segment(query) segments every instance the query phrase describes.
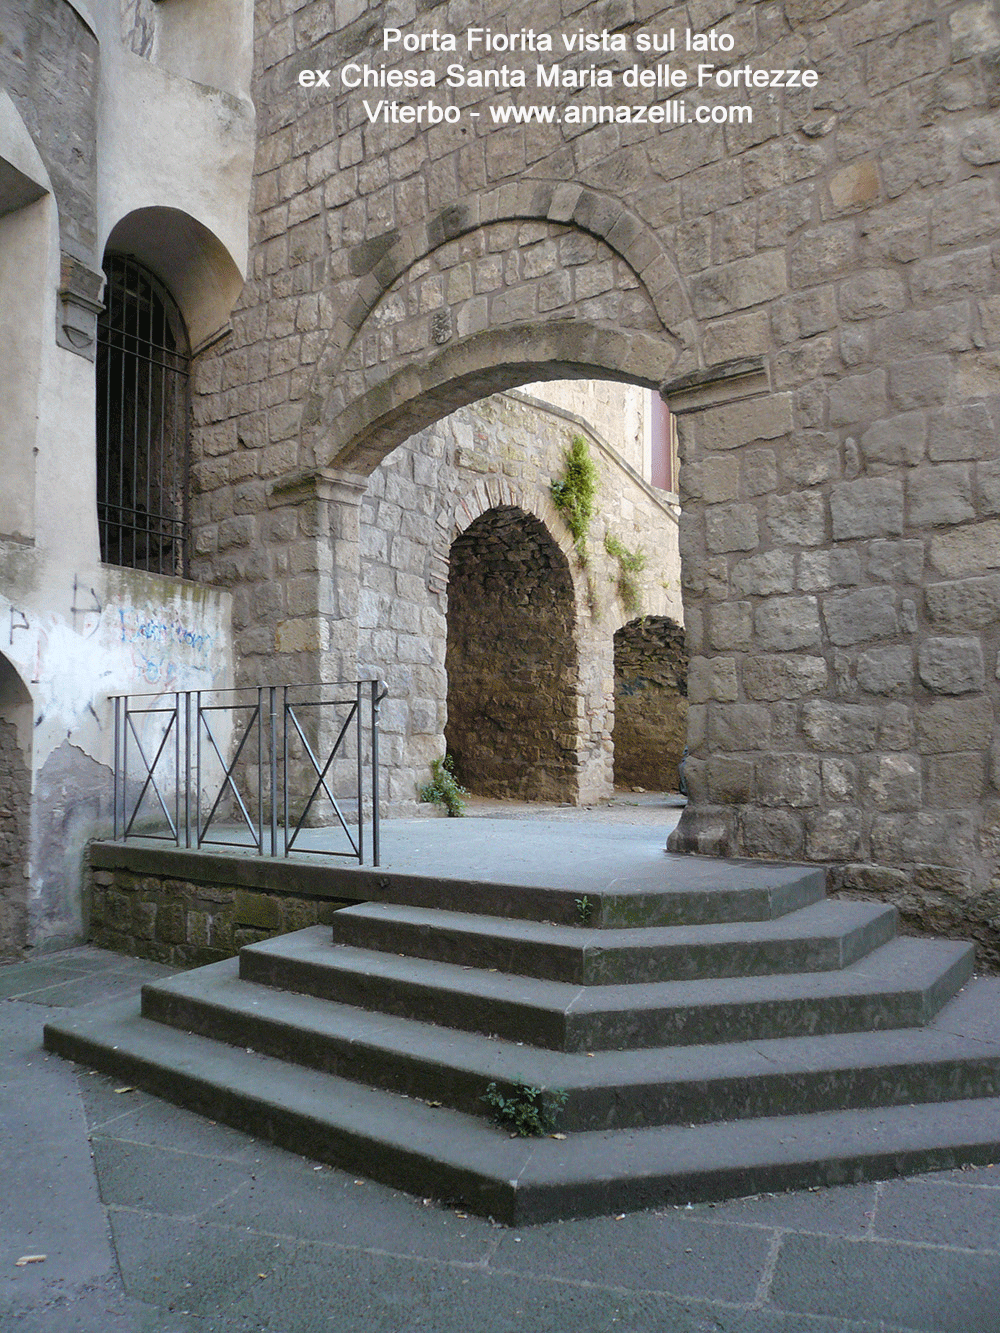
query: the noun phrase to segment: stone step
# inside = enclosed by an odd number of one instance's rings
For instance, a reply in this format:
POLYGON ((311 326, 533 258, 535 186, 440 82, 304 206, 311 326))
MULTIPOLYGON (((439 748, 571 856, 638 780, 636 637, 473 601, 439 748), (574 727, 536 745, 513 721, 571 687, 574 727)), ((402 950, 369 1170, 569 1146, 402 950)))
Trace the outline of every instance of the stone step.
POLYGON ((322 876, 323 882, 337 885, 343 897, 482 915, 546 921, 604 929, 773 919, 820 900, 825 894, 825 872, 815 867, 744 860, 720 860, 657 852, 655 861, 622 877, 582 888, 568 871, 565 884, 544 885, 458 879, 379 870, 350 870, 280 863, 283 884, 291 874, 309 881, 322 876))
POLYGON ((170 1028, 141 1017, 133 1001, 80 1010, 46 1026, 47 1048, 289 1149, 422 1195, 428 1193, 513 1225, 816 1185, 829 1185, 992 1161, 1000 1155, 1000 1099, 994 1098, 783 1116, 685 1127, 663 1127, 571 1134, 565 1139, 515 1140, 485 1121, 170 1028))
POLYGON ((490 1114, 483 1097, 490 1081, 508 1096, 515 1081, 566 1092, 559 1127, 570 1132, 667 1124, 684 1124, 889 1104, 962 1099, 1000 1094, 1000 1043, 995 1028, 1000 983, 967 987, 928 1028, 689 1047, 597 1052, 592 1056, 549 1051, 373 1012, 241 981, 235 959, 147 985, 141 1002, 144 1017, 237 1046, 479 1116, 490 1114))
POLYGON ((331 935, 334 943, 513 974, 586 985, 618 984, 840 969, 895 937, 896 910, 883 904, 825 899, 773 920, 686 926, 595 929, 391 904, 358 904, 335 913, 331 935))
POLYGON ((584 1051, 754 1040, 834 1032, 924 1025, 971 975, 973 946, 950 941, 895 939, 841 971, 581 987, 571 983, 520 977, 329 943, 327 928, 316 927, 249 946, 240 951, 240 975, 247 980, 373 1010, 559 1050, 584 1051))

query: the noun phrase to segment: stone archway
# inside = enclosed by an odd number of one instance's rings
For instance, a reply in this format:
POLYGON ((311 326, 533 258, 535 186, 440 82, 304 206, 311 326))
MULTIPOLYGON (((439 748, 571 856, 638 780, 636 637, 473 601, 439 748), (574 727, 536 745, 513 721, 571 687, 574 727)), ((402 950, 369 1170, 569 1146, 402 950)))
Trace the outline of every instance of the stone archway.
POLYGON ((0 654, 0 962, 21 956, 27 942, 28 908, 28 870, 31 785, 30 753, 24 749, 31 736, 31 699, 17 672, 7 659, 0 654))
POLYGON ((475 793, 490 796, 574 802, 579 799, 580 737, 577 704, 579 671, 573 582, 565 555, 539 520, 515 506, 500 506, 475 519, 452 544, 448 588, 448 628, 446 662, 448 696, 447 749, 454 758, 460 779, 475 793))
POLYGON ((615 717, 613 735, 616 786, 658 791, 679 789, 678 767, 687 740, 687 660, 683 629, 667 616, 647 616, 632 620, 614 634, 615 680, 615 717))

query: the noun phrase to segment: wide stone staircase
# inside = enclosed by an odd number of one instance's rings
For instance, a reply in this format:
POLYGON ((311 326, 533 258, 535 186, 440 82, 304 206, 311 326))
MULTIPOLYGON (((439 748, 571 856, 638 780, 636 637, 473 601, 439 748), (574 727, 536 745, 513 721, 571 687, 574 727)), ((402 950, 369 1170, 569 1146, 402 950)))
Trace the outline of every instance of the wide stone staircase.
POLYGON ((826 899, 822 872, 804 867, 667 856, 661 890, 614 884, 599 892, 386 875, 379 882, 382 900, 342 909, 330 927, 315 927, 248 946, 235 958, 146 985, 141 999, 78 1012, 46 1027, 47 1048, 310 1157, 513 1224, 880 1177, 1000 1158, 1000 982, 972 977, 971 945, 897 936, 895 911, 878 903, 826 899), (557 1132, 538 1138, 514 1138, 490 1118, 489 1085, 495 1097, 524 1101, 524 1086, 546 1089, 557 1132))

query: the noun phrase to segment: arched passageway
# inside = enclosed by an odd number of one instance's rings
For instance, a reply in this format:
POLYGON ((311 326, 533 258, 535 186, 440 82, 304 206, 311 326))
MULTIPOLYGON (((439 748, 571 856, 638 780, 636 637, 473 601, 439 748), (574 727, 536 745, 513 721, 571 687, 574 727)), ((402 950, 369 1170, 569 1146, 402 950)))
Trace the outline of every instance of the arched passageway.
POLYGON ((31 701, 27 690, 8 660, 0 654, 0 962, 21 956, 27 942, 29 824, 31 785, 29 756, 23 747, 24 740, 31 735, 31 701))
POLYGON ((658 791, 678 789, 678 766, 686 743, 687 721, 687 660, 683 629, 667 616, 645 616, 622 626, 614 635, 615 690, 614 761, 616 786, 658 791))
POLYGON ((578 747, 577 696, 578 661, 574 635, 574 590, 566 558, 541 521, 514 507, 499 507, 477 518, 452 544, 448 590, 447 636, 448 716, 446 742, 462 781, 474 794, 536 800, 573 801, 577 797, 578 747))

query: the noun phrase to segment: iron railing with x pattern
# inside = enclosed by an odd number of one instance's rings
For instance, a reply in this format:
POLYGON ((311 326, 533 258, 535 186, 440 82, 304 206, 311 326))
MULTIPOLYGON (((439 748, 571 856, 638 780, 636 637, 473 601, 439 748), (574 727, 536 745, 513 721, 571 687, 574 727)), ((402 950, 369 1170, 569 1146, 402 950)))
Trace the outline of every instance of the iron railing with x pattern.
POLYGON ((297 851, 349 857, 365 864, 366 828, 370 824, 370 863, 379 865, 379 709, 387 691, 378 680, 345 683, 271 686, 222 691, 179 691, 166 694, 114 696, 114 840, 142 837, 186 847, 231 847, 272 856, 288 856, 297 851))

